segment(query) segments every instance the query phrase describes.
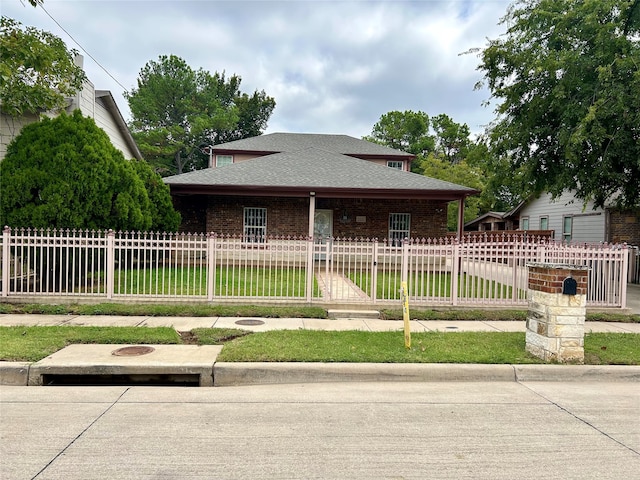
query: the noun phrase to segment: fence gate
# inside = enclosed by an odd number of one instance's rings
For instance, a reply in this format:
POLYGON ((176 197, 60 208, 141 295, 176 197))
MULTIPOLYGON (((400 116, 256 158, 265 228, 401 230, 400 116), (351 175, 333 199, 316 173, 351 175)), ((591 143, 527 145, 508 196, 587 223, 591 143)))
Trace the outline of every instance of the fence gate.
POLYGON ((323 242, 314 245, 314 260, 313 271, 317 287, 314 298, 323 301, 351 303, 372 302, 376 298, 371 287, 375 285, 376 267, 375 243, 370 241, 350 241, 326 238, 323 242))

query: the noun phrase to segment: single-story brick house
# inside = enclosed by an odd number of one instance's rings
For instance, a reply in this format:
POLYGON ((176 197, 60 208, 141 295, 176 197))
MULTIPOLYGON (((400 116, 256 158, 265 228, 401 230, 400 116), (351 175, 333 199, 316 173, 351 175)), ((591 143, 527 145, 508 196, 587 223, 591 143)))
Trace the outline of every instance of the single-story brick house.
MULTIPOLYGON (((441 237, 447 234, 447 203, 457 201, 463 206, 465 197, 478 193, 473 189, 409 172, 414 155, 345 135, 273 133, 210 147, 210 168, 164 178, 170 187, 175 206, 181 212, 183 220, 181 230, 187 232, 211 232, 242 236, 247 239, 262 239, 266 236, 297 236, 395 239, 407 237, 441 237)), ((459 221, 459 234, 463 228, 459 221)))

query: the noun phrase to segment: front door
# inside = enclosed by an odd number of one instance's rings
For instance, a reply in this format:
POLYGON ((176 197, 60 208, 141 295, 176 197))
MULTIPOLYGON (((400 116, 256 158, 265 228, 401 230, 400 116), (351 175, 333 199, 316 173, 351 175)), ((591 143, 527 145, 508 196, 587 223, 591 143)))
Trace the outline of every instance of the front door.
MULTIPOLYGON (((313 236, 315 244, 321 244, 324 246, 319 247, 321 251, 326 252, 324 248, 330 248, 330 244, 328 247, 324 247, 327 244, 327 239, 332 239, 333 229, 333 210, 320 209, 315 210, 314 223, 314 232, 313 236)), ((316 260, 324 260, 327 258, 325 253, 318 253, 314 256, 316 260)))
POLYGON ((333 210, 319 209, 315 211, 314 224, 314 234, 313 234, 315 243, 325 243, 326 239, 332 237, 333 229, 333 210))

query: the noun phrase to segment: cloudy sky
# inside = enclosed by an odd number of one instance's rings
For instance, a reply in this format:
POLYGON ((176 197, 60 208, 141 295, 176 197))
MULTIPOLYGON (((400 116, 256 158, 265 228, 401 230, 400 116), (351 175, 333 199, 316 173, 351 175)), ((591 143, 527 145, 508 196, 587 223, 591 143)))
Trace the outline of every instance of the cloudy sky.
POLYGON ((85 56, 84 69, 97 89, 111 90, 125 118, 130 119, 129 109, 122 93, 135 87, 140 69, 149 61, 164 55, 174 54, 184 59, 192 68, 238 75, 242 78, 241 90, 248 93, 261 89, 276 99, 276 107, 266 132, 342 133, 358 137, 370 134, 372 127, 384 113, 395 110, 420 110, 432 115, 446 113, 459 123, 467 123, 473 132, 479 132, 493 117, 492 109, 481 105, 490 96, 486 90, 474 91, 474 84, 481 78, 476 55, 459 55, 471 48, 485 46, 487 38, 495 38, 505 30, 498 24, 511 0, 388 0, 384 1, 352 0, 227 1, 215 0, 45 0, 44 8, 34 8, 25 0, 0 0, 1 13, 28 25, 52 32, 85 56))

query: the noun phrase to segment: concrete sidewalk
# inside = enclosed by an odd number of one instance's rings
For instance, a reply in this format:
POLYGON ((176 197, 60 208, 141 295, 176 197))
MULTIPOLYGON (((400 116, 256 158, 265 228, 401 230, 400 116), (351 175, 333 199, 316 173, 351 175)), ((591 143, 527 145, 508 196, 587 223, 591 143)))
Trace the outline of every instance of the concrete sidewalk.
MULTIPOLYGON (((312 330, 341 331, 354 330, 375 332, 403 330, 404 325, 402 320, 385 320, 362 318, 319 319, 309 318, 270 318, 248 317, 164 317, 140 316, 60 315, 10 314, 1 314, 0 319, 0 326, 109 326, 172 327, 179 331, 189 331, 196 328, 237 328, 257 332, 273 330, 312 330)), ((440 331, 445 332, 479 331, 494 332, 524 332, 526 328, 525 321, 467 321, 411 320, 410 327, 412 332, 440 331)), ((588 321, 585 325, 585 333, 640 333, 640 323, 594 322, 588 321)))

